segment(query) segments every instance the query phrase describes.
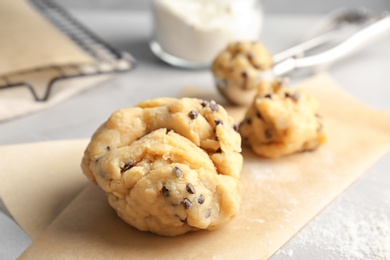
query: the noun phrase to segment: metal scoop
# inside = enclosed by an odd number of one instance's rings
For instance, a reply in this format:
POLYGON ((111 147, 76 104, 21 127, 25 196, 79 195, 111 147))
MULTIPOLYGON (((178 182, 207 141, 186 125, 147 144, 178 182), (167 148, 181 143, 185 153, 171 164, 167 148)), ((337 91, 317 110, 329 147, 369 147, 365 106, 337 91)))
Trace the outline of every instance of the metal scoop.
MULTIPOLYGON (((351 10, 342 9, 330 14, 305 36, 303 42, 273 56, 274 64, 273 68, 269 70, 261 72, 258 77, 259 81, 264 80, 272 80, 279 77, 288 75, 299 70, 312 71, 324 68, 358 51, 384 35, 390 32, 390 15, 386 15, 374 16, 363 9, 351 10), (325 47, 327 48, 319 53, 311 55, 309 53, 325 47)), ((232 84, 224 84, 224 80, 216 79, 217 87, 220 92, 231 102, 238 105, 246 105, 251 103, 256 93, 256 89, 244 89, 240 86, 232 84)))

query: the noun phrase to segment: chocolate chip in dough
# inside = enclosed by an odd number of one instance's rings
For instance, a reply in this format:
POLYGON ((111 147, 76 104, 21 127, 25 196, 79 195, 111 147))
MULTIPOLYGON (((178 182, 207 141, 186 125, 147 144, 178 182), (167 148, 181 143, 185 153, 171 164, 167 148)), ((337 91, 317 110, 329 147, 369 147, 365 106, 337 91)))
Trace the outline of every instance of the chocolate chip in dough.
POLYGON ((233 130, 237 132, 238 132, 239 128, 238 124, 234 124, 233 126, 233 130))
POLYGON ((107 146, 106 149, 108 151, 110 151, 111 150, 110 146, 107 146))
POLYGON ((172 172, 175 176, 179 178, 183 176, 183 171, 179 168, 175 166, 172 170, 172 172))
POLYGON ((123 173, 132 168, 135 164, 135 162, 133 161, 128 161, 128 163, 127 161, 121 169, 121 173, 123 173))
POLYGON ((298 101, 300 98, 300 94, 297 92, 296 92, 292 95, 292 99, 296 101, 298 101))
POLYGON ((265 98, 272 99, 272 94, 268 94, 264 96, 265 98))
POLYGON ((187 192, 189 192, 191 194, 195 194, 195 190, 194 186, 190 183, 188 183, 186 187, 187 192))
POLYGON ((209 218, 211 215, 211 209, 207 209, 204 214, 205 214, 205 218, 209 218))
POLYGON ((216 153, 222 153, 221 147, 220 149, 219 147, 216 151, 216 153))
POLYGON ((210 109, 214 112, 218 112, 219 108, 218 104, 214 103, 216 102, 211 102, 209 105, 210 109))
POLYGON ((246 89, 247 85, 248 77, 248 73, 244 71, 241 73, 242 79, 243 77, 243 82, 241 87, 244 89, 246 89))
POLYGON ((165 197, 168 197, 170 194, 169 190, 164 186, 163 185, 162 192, 165 197))
POLYGON ((264 134, 265 134, 266 139, 271 139, 273 135, 271 130, 267 129, 264 134))
POLYGON ((247 118, 246 123, 250 125, 252 122, 253 121, 249 118, 247 118))
POLYGON ((101 170, 100 169, 99 174, 102 178, 106 178, 106 172, 104 170, 101 170))
POLYGON ((184 209, 185 208, 187 210, 191 208, 192 206, 192 202, 186 198, 183 200, 184 209))
POLYGON ((263 118, 260 112, 258 110, 256 113, 256 117, 262 120, 263 120, 263 118))
POLYGON ((215 121, 214 119, 215 125, 219 125, 219 124, 223 125, 223 120, 219 119, 216 119, 215 121))
POLYGON ((202 108, 204 108, 208 106, 209 106, 210 102, 209 102, 205 100, 204 99, 201 103, 202 108))
POLYGON ((264 70, 262 66, 259 64, 253 64, 253 67, 258 70, 264 70))
POLYGON ((201 194, 198 198, 198 200, 197 200, 199 204, 203 204, 205 201, 205 199, 203 195, 201 194))
POLYGON ((198 111, 197 110, 193 110, 188 113, 190 114, 188 114, 191 119, 196 119, 198 116, 198 111))

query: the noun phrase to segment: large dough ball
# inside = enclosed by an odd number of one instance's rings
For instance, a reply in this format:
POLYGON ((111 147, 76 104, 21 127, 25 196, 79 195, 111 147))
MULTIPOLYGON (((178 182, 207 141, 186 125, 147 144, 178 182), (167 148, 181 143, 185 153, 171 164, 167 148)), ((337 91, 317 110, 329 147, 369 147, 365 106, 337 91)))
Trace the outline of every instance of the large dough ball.
POLYGON ((143 102, 134 108, 123 109, 116 112, 97 130, 87 148, 82 161, 83 172, 90 180, 96 183, 107 193, 109 203, 123 220, 140 230, 167 236, 173 236, 200 229, 214 229, 223 225, 233 218, 238 211, 241 200, 241 187, 239 179, 243 161, 241 154, 241 139, 233 120, 222 107, 214 102, 187 98, 180 99, 168 98, 160 98, 143 102))

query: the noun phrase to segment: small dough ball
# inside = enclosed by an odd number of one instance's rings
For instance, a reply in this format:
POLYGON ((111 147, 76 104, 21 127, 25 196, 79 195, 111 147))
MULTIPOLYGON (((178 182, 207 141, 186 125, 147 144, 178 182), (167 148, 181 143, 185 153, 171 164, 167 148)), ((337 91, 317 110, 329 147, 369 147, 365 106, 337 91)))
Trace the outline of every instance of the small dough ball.
POLYGON ((246 90, 255 89, 258 84, 258 76, 262 71, 270 69, 273 64, 273 60, 269 51, 259 42, 232 42, 217 56, 212 65, 212 72, 217 80, 217 84, 222 84, 238 86, 246 90))
POLYGON ((249 108, 244 119, 239 126, 239 131, 243 139, 244 144, 249 145, 255 153, 261 156, 269 158, 274 158, 298 152, 314 150, 326 141, 326 135, 321 116, 317 114, 318 108, 318 103, 313 97, 300 91, 292 91, 283 87, 283 82, 279 80, 272 82, 262 82, 258 87, 258 92, 252 104, 249 108))
POLYGON ((85 152, 82 162, 83 172, 91 181, 98 184, 107 194, 109 203, 123 220, 141 231, 147 231, 166 236, 174 236, 201 229, 211 230, 222 226, 232 219, 238 211, 241 200, 241 185, 239 179, 243 161, 241 154, 241 137, 237 131, 238 127, 223 107, 214 102, 188 98, 179 99, 169 98, 160 98, 146 101, 133 108, 122 109, 113 113, 110 117, 95 133, 85 152))

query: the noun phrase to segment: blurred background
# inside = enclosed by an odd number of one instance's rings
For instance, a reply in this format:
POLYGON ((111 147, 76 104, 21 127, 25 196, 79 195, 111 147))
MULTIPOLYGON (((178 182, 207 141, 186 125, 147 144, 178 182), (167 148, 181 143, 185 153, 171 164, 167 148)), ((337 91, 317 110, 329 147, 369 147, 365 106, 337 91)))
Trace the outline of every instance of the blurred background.
MULTIPOLYGON (((374 11, 383 11, 385 10, 390 11, 390 0, 313 0, 263 0, 262 3, 264 9, 267 13, 298 14, 325 14, 341 6, 348 7, 356 7, 365 6, 374 11)), ((150 5, 151 0, 146 0, 142 1, 136 0, 109 0, 111 1, 103 0, 60 0, 59 2, 65 7, 71 8, 90 9, 129 9, 138 10, 147 9, 150 5)))

